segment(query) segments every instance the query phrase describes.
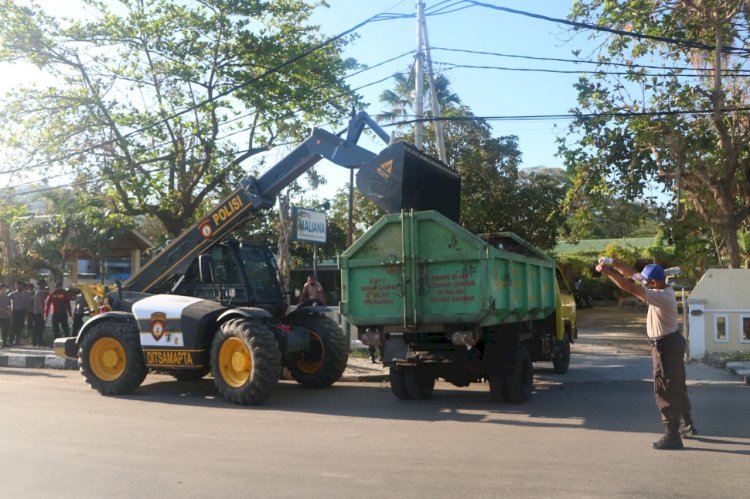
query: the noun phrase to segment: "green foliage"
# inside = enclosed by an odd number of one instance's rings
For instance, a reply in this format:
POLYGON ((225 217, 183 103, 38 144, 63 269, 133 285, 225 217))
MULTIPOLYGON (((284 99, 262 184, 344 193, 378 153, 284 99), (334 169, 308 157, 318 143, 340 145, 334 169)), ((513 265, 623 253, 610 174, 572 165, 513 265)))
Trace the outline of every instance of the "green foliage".
POLYGON ((716 240, 733 268, 739 265, 736 231, 750 215, 750 137, 746 111, 727 112, 728 109, 745 108, 750 94, 750 85, 746 77, 735 70, 747 70, 747 57, 724 52, 717 59, 716 52, 730 46, 747 46, 749 17, 743 1, 721 0, 707 2, 641 1, 579 0, 574 4, 570 19, 621 29, 626 26, 634 32, 703 44, 712 49, 690 48, 683 44, 607 34, 598 53, 601 71, 581 78, 577 84, 579 117, 571 123, 569 135, 560 139, 560 153, 574 182, 567 201, 570 207, 585 205, 603 207, 614 196, 629 200, 640 198, 646 185, 660 186, 663 193, 671 195, 674 220, 685 220, 686 211, 702 220, 702 229, 714 230, 716 240), (610 70, 612 62, 631 64, 624 76, 610 70), (654 60, 662 62, 663 70, 643 69, 635 64, 654 64, 654 60))
POLYGON ((278 142, 302 138, 308 122, 318 123, 345 118, 348 105, 356 98, 341 77, 356 63, 341 56, 346 40, 339 40, 290 65, 281 64, 319 44, 324 38, 308 20, 314 8, 324 2, 293 0, 260 1, 210 0, 196 2, 153 0, 104 2, 84 0, 95 20, 77 22, 54 19, 35 6, 11 0, 0 0, 0 61, 31 62, 56 80, 49 89, 23 85, 4 99, 0 108, 0 118, 6 125, 0 132, 0 145, 10 150, 12 164, 33 168, 67 165, 87 184, 88 192, 103 193, 116 202, 116 211, 131 216, 153 216, 160 220, 167 232, 174 236, 236 186, 244 172, 240 164, 278 142))

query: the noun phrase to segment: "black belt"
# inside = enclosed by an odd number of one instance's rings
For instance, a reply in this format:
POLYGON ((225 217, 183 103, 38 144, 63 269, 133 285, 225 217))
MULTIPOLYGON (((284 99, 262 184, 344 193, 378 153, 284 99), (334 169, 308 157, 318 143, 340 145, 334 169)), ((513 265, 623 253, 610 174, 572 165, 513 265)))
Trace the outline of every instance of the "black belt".
POLYGON ((669 339, 675 335, 675 334, 679 334, 679 329, 678 331, 656 338, 652 338, 648 337, 647 340, 650 345, 655 346, 660 346, 663 342, 664 340, 669 339))

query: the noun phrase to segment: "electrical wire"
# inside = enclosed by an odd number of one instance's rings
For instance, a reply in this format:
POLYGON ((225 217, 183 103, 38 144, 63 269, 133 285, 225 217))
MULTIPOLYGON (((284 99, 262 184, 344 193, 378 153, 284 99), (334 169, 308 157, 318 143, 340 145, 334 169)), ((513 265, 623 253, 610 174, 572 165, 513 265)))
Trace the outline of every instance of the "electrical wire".
MULTIPOLYGON (((710 51, 715 51, 717 47, 691 40, 652 35, 631 31, 623 30, 585 23, 556 18, 501 6, 475 0, 462 0, 475 6, 528 17, 565 25, 581 29, 585 29, 600 32, 604 32, 638 39, 658 41, 668 44, 710 51)), ((722 47, 722 52, 741 54, 745 55, 750 54, 750 49, 736 47, 730 46, 722 47)))

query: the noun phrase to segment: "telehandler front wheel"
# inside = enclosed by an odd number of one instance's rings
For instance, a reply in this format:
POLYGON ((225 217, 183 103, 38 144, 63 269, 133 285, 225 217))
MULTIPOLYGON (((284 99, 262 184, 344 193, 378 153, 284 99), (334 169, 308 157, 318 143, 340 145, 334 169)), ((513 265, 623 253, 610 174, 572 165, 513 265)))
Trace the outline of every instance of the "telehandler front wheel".
POLYGON ((311 346, 306 351, 292 354, 288 358, 286 364, 293 378, 304 387, 315 388, 325 388, 330 386, 340 379, 346 367, 348 359, 348 347, 346 337, 333 320, 325 316, 311 315, 299 315, 288 320, 289 325, 307 329, 311 346))
POLYGON ((140 344, 139 332, 135 324, 122 322, 104 321, 94 326, 85 334, 80 343, 78 356, 79 368, 86 382, 94 389, 104 395, 118 395, 132 393, 143 381, 147 373, 144 356, 140 344))
POLYGON ((269 328, 262 321, 243 319, 231 319, 223 324, 213 339, 211 351, 211 368, 216 387, 225 399, 237 404, 258 404, 269 397, 278 381, 281 368, 280 353, 277 341, 269 328))

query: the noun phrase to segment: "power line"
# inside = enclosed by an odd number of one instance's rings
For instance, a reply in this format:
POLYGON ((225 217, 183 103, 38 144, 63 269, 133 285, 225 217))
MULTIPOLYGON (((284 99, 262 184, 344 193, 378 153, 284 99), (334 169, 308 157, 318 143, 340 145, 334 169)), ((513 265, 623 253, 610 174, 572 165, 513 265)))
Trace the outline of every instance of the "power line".
MULTIPOLYGON (((515 9, 495 5, 475 0, 463 0, 466 2, 475 6, 533 18, 565 25, 577 28, 610 33, 633 38, 663 42, 664 43, 711 51, 715 51, 717 47, 686 39, 680 39, 655 35, 649 35, 642 33, 611 28, 602 26, 556 18, 515 9)), ((730 46, 722 47, 722 52, 742 54, 745 55, 750 53, 750 49, 741 48, 730 46)))
MULTIPOLYGON (((589 70, 571 70, 540 68, 527 68, 481 65, 458 64, 433 60, 433 64, 439 65, 444 67, 443 71, 458 69, 487 69, 504 71, 525 72, 535 72, 559 74, 595 74, 613 76, 632 76, 633 72, 623 71, 589 70)), ((704 78, 708 76, 697 74, 657 73, 642 73, 641 76, 652 77, 674 77, 697 78, 704 78)), ((750 70, 735 70, 733 76, 750 76, 750 70)))
MULTIPOLYGON (((666 110, 668 111, 615 112, 581 113, 534 115, 479 116, 445 116, 437 118, 433 117, 416 117, 412 119, 380 125, 384 127, 409 125, 418 122, 451 121, 463 122, 470 121, 542 121, 546 120, 555 121, 561 121, 579 119, 646 117, 654 117, 676 115, 694 115, 713 114, 714 110, 666 110)), ((750 111, 750 107, 722 108, 718 111, 725 114, 750 111)))
MULTIPOLYGON (((599 61, 588 59, 573 59, 535 56, 484 51, 480 51, 465 49, 438 47, 432 47, 432 51, 441 51, 482 55, 488 55, 497 57, 539 61, 560 62, 579 64, 590 64, 606 66, 650 69, 684 71, 699 71, 701 70, 688 66, 666 66, 648 65, 607 61, 599 61)), ((749 71, 747 70, 732 70, 724 68, 721 73, 730 72, 749 71)), ((702 70, 710 72, 715 70, 709 69, 702 70)))

